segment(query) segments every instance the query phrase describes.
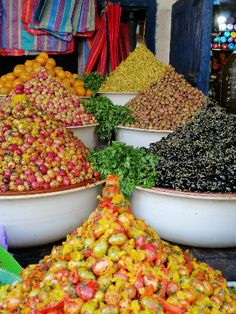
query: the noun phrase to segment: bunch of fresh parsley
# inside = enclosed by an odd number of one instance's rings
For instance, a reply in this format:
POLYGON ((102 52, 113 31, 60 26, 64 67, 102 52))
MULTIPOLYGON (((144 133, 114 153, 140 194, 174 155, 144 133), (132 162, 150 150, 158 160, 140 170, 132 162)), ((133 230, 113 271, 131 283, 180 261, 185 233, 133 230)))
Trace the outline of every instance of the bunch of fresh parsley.
POLYGON ((123 143, 113 141, 111 146, 107 147, 107 148, 91 152, 88 158, 89 161, 92 162, 93 168, 101 173, 103 179, 105 179, 108 174, 115 174, 119 176, 120 180, 120 184, 121 192, 126 196, 130 196, 132 192, 136 186, 140 186, 144 188, 151 188, 155 186, 156 176, 157 178, 156 166, 158 162, 158 159, 155 155, 148 153, 144 150, 127 145, 123 143))
POLYGON ((91 99, 82 100, 82 104, 83 104, 87 113, 92 113, 99 125, 97 129, 97 133, 101 140, 104 140, 110 143, 113 134, 116 130, 119 124, 123 125, 127 125, 136 121, 132 117, 133 111, 123 106, 114 105, 110 99, 104 96, 99 96, 91 99))

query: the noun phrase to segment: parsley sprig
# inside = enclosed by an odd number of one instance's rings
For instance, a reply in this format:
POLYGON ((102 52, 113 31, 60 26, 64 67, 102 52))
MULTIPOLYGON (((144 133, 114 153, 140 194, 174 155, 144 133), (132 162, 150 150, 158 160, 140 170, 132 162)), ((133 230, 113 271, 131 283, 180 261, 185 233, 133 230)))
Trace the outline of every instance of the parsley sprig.
POLYGON ((99 96, 94 98, 88 99, 82 101, 83 104, 87 113, 92 113, 99 125, 97 131, 99 137, 102 140, 108 141, 110 143, 114 131, 116 131, 118 124, 127 125, 135 122, 135 119, 131 117, 133 111, 123 106, 114 105, 110 99, 103 96, 99 96))
POLYGON ((130 196, 132 192, 136 186, 140 186, 146 188, 150 188, 154 187, 157 175, 155 168, 158 162, 158 158, 154 155, 146 152, 143 150, 127 145, 123 143, 113 141, 111 146, 106 148, 91 152, 88 158, 89 161, 92 162, 94 169, 100 172, 104 180, 108 174, 115 174, 119 176, 120 180, 120 184, 121 192, 126 196, 130 196))

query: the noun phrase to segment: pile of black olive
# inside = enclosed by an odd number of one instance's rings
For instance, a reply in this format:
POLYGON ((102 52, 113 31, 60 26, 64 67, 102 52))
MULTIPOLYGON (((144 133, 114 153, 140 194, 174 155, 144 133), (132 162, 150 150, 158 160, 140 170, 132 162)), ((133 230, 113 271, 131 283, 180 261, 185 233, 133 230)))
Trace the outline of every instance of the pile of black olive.
POLYGON ((206 105, 187 123, 181 126, 174 132, 167 137, 156 143, 151 144, 148 151, 159 156, 160 160, 156 169, 158 174, 156 184, 157 187, 186 191, 199 192, 224 193, 236 193, 236 116, 227 114, 225 109, 219 106, 212 101, 208 101, 206 105))

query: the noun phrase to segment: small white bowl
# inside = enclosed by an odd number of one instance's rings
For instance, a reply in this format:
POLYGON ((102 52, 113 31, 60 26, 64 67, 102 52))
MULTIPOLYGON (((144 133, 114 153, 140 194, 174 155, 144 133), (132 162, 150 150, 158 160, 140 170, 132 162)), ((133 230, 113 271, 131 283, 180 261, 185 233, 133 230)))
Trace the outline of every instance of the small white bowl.
POLYGON ((131 209, 136 217, 144 219, 147 224, 151 225, 161 238, 175 243, 198 247, 215 248, 236 247, 236 229, 235 225, 236 217, 236 194, 221 194, 195 193, 181 192, 173 190, 167 190, 158 188, 152 189, 144 189, 137 186, 131 197, 131 209))
POLYGON ((92 149, 96 148, 96 147, 98 143, 98 137, 96 133, 96 126, 97 128, 98 124, 90 124, 92 125, 77 126, 67 127, 67 129, 71 130, 76 137, 84 143, 87 148, 92 149))
POLYGON ((13 248, 34 246, 46 244, 63 238, 86 220, 91 212, 96 208, 97 202, 97 196, 101 191, 103 180, 99 182, 86 186, 53 192, 33 194, 0 196, 0 224, 4 226, 9 247, 13 248))
POLYGON ((122 142, 135 147, 149 147, 150 144, 158 141, 162 138, 167 136, 174 131, 166 130, 154 130, 135 128, 120 126, 117 128, 116 139, 117 141, 122 142))
POLYGON ((115 105, 119 105, 123 106, 138 95, 138 92, 129 92, 125 93, 111 92, 99 92, 98 95, 101 96, 105 96, 109 98, 115 105))

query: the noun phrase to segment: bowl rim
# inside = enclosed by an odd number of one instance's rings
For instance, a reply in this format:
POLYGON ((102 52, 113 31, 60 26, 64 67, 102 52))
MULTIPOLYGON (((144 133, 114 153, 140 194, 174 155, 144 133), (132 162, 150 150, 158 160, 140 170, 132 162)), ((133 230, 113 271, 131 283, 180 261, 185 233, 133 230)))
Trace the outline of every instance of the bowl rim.
POLYGON ((136 128, 132 127, 120 126, 120 125, 116 127, 119 129, 123 129, 136 131, 141 132, 147 132, 162 133, 172 133, 175 131, 171 130, 160 130, 150 129, 136 128))
POLYGON ((106 181, 104 180, 94 181, 90 180, 85 182, 72 185, 68 186, 63 186, 59 188, 56 188, 48 190, 46 192, 42 190, 40 191, 20 192, 14 192, 0 193, 0 201, 3 200, 11 200, 26 199, 30 199, 37 198, 54 196, 72 193, 92 188, 102 184, 106 181))
POLYGON ((97 94, 101 95, 99 94, 117 95, 137 95, 141 92, 98 92, 97 94))
POLYGON ((79 129, 84 128, 95 127, 99 125, 98 123, 92 123, 94 124, 90 124, 79 126, 74 125, 76 126, 70 126, 66 127, 66 129, 70 129, 81 128, 79 129))
POLYGON ((236 193, 206 193, 192 192, 173 190, 169 189, 157 188, 152 188, 150 189, 137 186, 136 189, 140 191, 144 191, 150 193, 164 195, 175 197, 196 199, 211 200, 219 200, 236 201, 236 193))

